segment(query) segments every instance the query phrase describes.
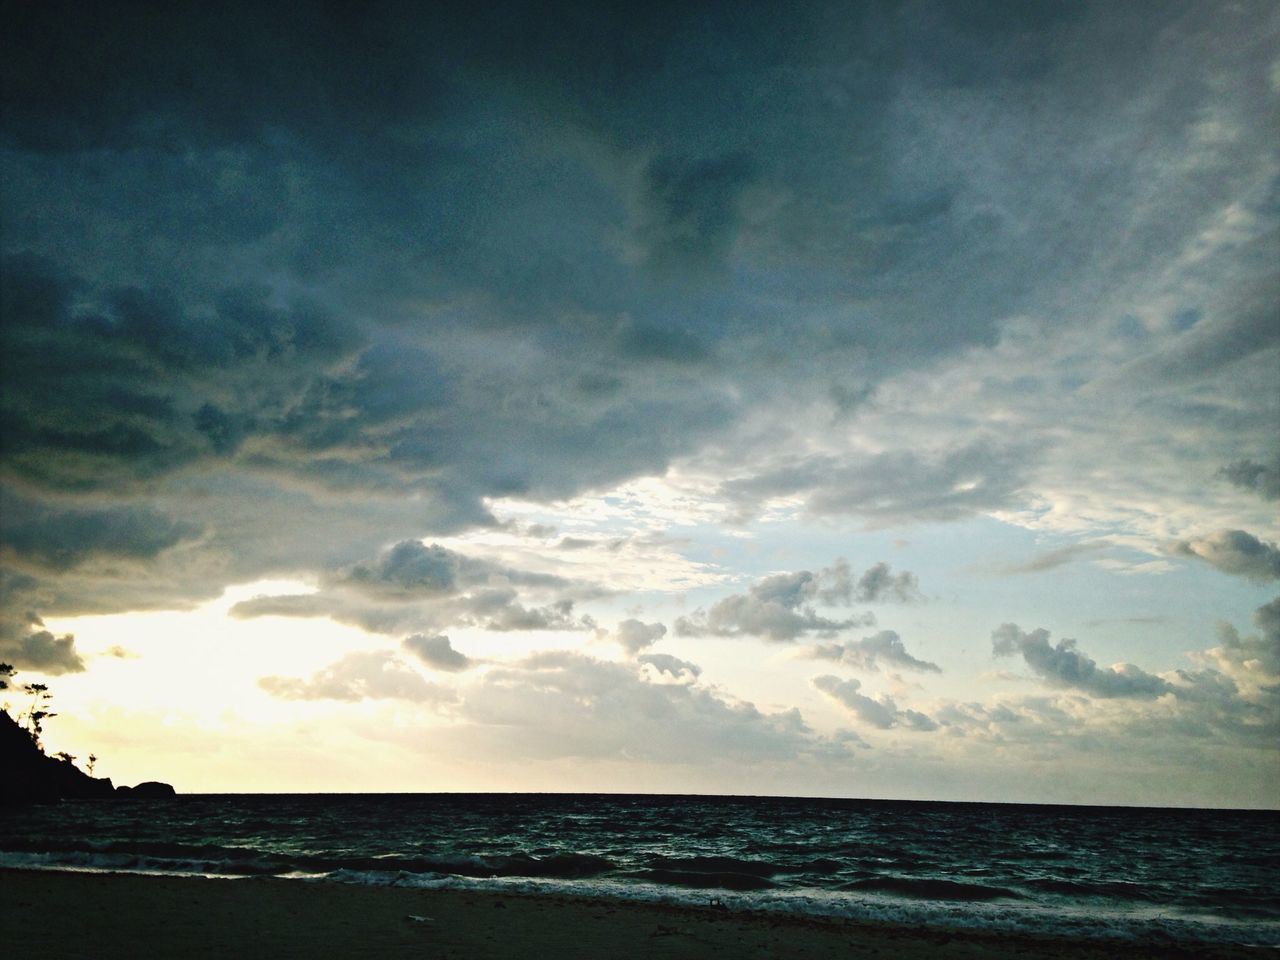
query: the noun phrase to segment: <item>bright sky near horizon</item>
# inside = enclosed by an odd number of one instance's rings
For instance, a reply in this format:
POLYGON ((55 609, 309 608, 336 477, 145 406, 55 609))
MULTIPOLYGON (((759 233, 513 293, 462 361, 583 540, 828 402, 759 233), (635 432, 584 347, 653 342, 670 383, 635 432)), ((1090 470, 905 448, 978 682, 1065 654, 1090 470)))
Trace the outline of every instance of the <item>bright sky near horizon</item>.
POLYGON ((3 298, 0 398, 0 658, 55 693, 45 739, 122 783, 161 778, 186 791, 535 790, 750 793, 939 799, 1276 807, 1280 786, 1280 7, 1270 2, 921 2, 756 4, 407 4, 5 4, 0 179, 3 298))

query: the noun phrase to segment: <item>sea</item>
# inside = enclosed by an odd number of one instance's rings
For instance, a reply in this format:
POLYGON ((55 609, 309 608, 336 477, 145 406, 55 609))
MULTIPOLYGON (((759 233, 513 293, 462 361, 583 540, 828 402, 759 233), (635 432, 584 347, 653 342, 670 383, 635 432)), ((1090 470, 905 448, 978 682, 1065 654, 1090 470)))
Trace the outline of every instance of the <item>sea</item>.
POLYGON ((164 800, 71 801, 0 811, 0 867, 231 877, 275 876, 299 882, 581 895, 928 926, 1180 944, 1223 943, 1280 947, 1280 812, 754 797, 528 794, 251 795, 182 795, 164 800))

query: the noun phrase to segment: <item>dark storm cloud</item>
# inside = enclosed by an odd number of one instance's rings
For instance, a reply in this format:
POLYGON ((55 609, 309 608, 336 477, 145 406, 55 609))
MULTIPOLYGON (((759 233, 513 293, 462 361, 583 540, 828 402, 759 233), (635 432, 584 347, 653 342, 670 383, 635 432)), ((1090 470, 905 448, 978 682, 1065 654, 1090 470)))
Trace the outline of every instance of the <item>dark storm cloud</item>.
POLYGON ((859 640, 848 640, 841 644, 818 644, 806 652, 806 656, 816 659, 834 660, 861 669, 874 671, 883 666, 926 672, 940 673, 941 669, 937 664, 916 658, 909 653, 899 635, 893 630, 885 630, 859 640))
POLYGON ((1132 664, 1123 663, 1107 668, 1101 668, 1078 648, 1075 639, 1064 639, 1055 646, 1049 643, 1049 632, 1041 628, 1028 632, 1022 631, 1016 624, 1006 623, 992 632, 993 653, 997 656, 1020 654, 1035 673, 1052 686, 1078 689, 1097 697, 1150 699, 1172 692, 1173 688, 1167 680, 1147 673, 1132 664))
POLYGON ((812 680, 814 687, 841 703, 861 721, 879 729, 903 728, 916 731, 928 732, 938 729, 938 723, 925 714, 911 709, 900 709, 891 698, 885 696, 875 699, 860 693, 861 683, 856 679, 843 680, 832 675, 822 675, 812 680))
POLYGON ((209 292, 207 299, 184 302, 165 290, 93 286, 39 257, 7 256, 0 265, 0 285, 5 323, 1 329, 3 388, 0 394, 0 447, 4 454, 3 474, 29 484, 72 490, 124 489, 200 461, 220 460, 234 453, 251 430, 269 429, 325 365, 345 355, 357 342, 349 330, 318 308, 299 303, 275 307, 266 288, 228 288, 209 292))
POLYGON ((12 496, 0 488, 0 552, 19 562, 29 563, 52 570, 65 570, 96 558, 115 560, 151 560, 168 548, 199 535, 199 528, 144 507, 123 507, 111 509, 62 509, 12 496))
POLYGON ((472 659, 453 648, 449 638, 443 635, 428 636, 417 634, 402 640, 402 646, 414 654, 431 668, 448 672, 458 672, 475 665, 472 659))
POLYGON ((692 160, 663 155, 649 163, 644 171, 636 236, 647 264, 662 272, 700 271, 722 263, 733 241, 739 218, 737 203, 752 174, 750 160, 742 155, 692 160))
POLYGON ((1170 550, 1174 555, 1196 557, 1225 573, 1238 576, 1259 583, 1280 579, 1280 550, 1275 545, 1261 540, 1242 530, 1222 530, 1202 538, 1178 542, 1171 545, 1170 550))
MULTIPOLYGON (((1059 314, 1065 291, 1088 312, 1131 297, 1132 281, 1193 245, 1223 208, 1273 219, 1250 185, 1271 166, 1268 6, 1064 10, 1058 5, 767 5, 685 4, 606 11, 582 4, 309 4, 297 9, 252 3, 117 5, 12 4, 0 42, 4 224, 0 477, 45 500, 54 490, 88 512, 134 508, 142 495, 183 505, 168 514, 204 532, 186 567, 115 581, 89 581, 78 568, 41 588, 61 610, 192 603, 236 579, 346 568, 394 537, 440 535, 495 522, 489 503, 504 496, 553 501, 653 474, 714 445, 735 468, 723 491, 747 516, 769 497, 802 495, 813 514, 859 514, 874 523, 950 520, 1009 506, 1025 493, 1038 450, 990 440, 771 462, 742 455, 734 429, 778 396, 838 393, 829 373, 811 376, 816 358, 850 374, 861 397, 898 372, 992 341, 1005 317, 1059 314), (1232 134, 1203 147, 1197 126, 1221 115, 1232 134)), ((1267 247, 1242 248, 1229 290, 1167 354, 1132 375, 1201 377, 1269 349, 1267 247)), ((565 622, 552 603, 510 601, 491 623, 565 622)), ((337 606, 367 623, 376 618, 354 581, 337 606)), ((818 631, 820 616, 761 599, 818 631)), ((379 590, 407 589, 370 568, 379 590)))
POLYGON ((1264 499, 1269 500, 1280 499, 1280 453, 1269 461, 1262 463, 1248 459, 1237 460, 1221 469, 1220 474, 1232 484, 1238 488, 1255 492, 1264 499))

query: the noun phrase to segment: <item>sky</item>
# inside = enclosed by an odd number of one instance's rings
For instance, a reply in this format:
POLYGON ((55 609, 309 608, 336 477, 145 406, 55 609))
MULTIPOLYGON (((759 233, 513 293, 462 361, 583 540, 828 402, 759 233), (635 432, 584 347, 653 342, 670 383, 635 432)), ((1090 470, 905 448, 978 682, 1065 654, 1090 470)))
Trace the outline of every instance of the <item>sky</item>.
POLYGON ((0 433, 0 658, 54 693, 44 741, 122 783, 163 778, 184 791, 634 791, 1274 808, 1280 777, 1280 14, 1273 2, 799 2, 790 4, 4 3, 0 433))

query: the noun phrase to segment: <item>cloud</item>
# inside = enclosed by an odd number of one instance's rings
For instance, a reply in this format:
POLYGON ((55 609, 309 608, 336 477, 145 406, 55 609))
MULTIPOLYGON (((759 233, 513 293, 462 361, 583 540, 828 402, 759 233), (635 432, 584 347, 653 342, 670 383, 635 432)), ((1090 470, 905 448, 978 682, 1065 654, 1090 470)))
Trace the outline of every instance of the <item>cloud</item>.
POLYGON ((591 585, 548 574, 527 571, 414 540, 398 542, 375 558, 322 574, 320 588, 314 593, 256 597, 233 604, 228 613, 237 619, 265 616, 326 617, 373 632, 391 634, 407 631, 436 632, 455 626, 468 626, 499 632, 546 630, 594 630, 594 619, 574 613, 575 598, 557 595, 598 596, 601 592, 591 585), (529 603, 525 594, 552 597, 546 603, 529 603))
POLYGON ((879 729, 903 728, 915 731, 928 732, 938 729, 939 724, 927 715, 911 709, 899 709, 891 697, 882 696, 878 699, 873 699, 859 692, 862 684, 856 679, 842 680, 834 675, 823 675, 812 679, 813 686, 843 705, 864 723, 879 729))
POLYGON ((821 573, 822 582, 814 594, 825 603, 848 602, 871 603, 893 601, 907 603, 918 601, 923 599, 916 576, 909 571, 893 574, 890 565, 882 561, 875 564, 860 575, 855 584, 848 562, 841 557, 834 565, 821 573))
POLYGON ((420 674, 406 666, 394 652, 370 651, 350 653, 306 679, 272 676, 260 678, 259 686, 272 696, 290 700, 332 700, 352 702, 368 699, 398 699, 422 703, 437 704, 451 701, 454 695, 449 689, 426 681, 420 674))
POLYGON ((457 672, 465 670, 474 665, 474 661, 452 647, 449 638, 443 635, 428 636, 416 633, 402 641, 402 646, 414 654, 431 668, 448 672, 457 672))
POLYGON ((1025 562, 1006 566, 1000 571, 1007 574, 1020 574, 1044 572, 1055 569, 1080 559, 1095 555, 1112 547, 1111 541, 1104 539, 1095 539, 1081 542, 1039 553, 1025 562))
POLYGON ((806 656, 816 659, 834 660, 861 669, 875 671, 882 665, 915 671, 941 673, 941 669, 937 664, 915 658, 908 653, 899 635, 891 630, 884 630, 860 640, 848 640, 841 644, 818 644, 806 651, 806 656))
POLYGON ((7 356, 4 368, 7 402, 0 407, 0 435, 4 435, 5 475, 40 488, 73 491, 134 490, 171 471, 230 458, 252 432, 270 430, 293 400, 329 366, 359 347, 361 340, 349 325, 308 303, 272 306, 267 288, 229 285, 191 303, 165 288, 93 285, 44 257, 22 253, 0 259, 6 324, 0 338, 7 356), (23 399, 41 397, 39 405, 23 399))
POLYGON ((675 625, 676 633, 685 636, 758 636, 774 642, 789 642, 807 634, 831 636, 843 630, 875 624, 875 617, 869 613, 838 619, 818 615, 812 604, 816 602, 829 604, 894 600, 907 603, 920 597, 916 576, 907 571, 894 575, 887 563, 877 563, 862 574, 855 583, 848 563, 842 559, 816 573, 806 570, 768 576, 751 585, 746 593, 723 598, 709 608, 678 619, 675 625))
POLYGON ((60 509, 12 495, 0 489, 0 552, 16 562, 32 564, 54 571, 68 570, 94 559, 147 561, 179 543, 197 537, 201 530, 195 525, 174 519, 146 507, 125 507, 109 509, 60 509))
POLYGON ((560 600, 541 607, 529 608, 512 601, 507 594, 494 591, 491 595, 495 600, 494 608, 476 612, 470 622, 489 630, 502 632, 509 631, 551 630, 590 630, 596 627, 594 620, 587 616, 576 617, 573 613, 573 600, 560 600))
POLYGON ((1269 461, 1261 463, 1248 459, 1237 460, 1221 469, 1218 473, 1236 487, 1256 493, 1265 500, 1273 500, 1280 499, 1280 453, 1269 461))
POLYGON ((635 619, 628 619, 619 623, 615 632, 615 639, 627 652, 634 656, 651 646, 667 634, 667 628, 662 623, 653 623, 647 624, 635 619))
POLYGON ((726 481, 720 492, 744 513, 754 512, 762 501, 774 497, 803 495, 806 509, 817 516, 855 514, 878 526, 907 522, 949 521, 1013 506, 1027 483, 1037 450, 1034 444, 1009 444, 980 439, 963 445, 925 453, 905 449, 863 457, 853 453, 845 457, 821 456, 796 460, 785 466, 726 481))
POLYGON ((947 702, 933 712, 949 735, 978 738, 1001 744, 1021 744, 1040 753, 1048 747, 1094 756, 1121 749, 1130 754, 1145 750, 1158 757, 1162 770, 1189 755, 1203 765, 1202 746, 1231 750, 1264 751, 1264 759, 1246 759, 1247 764, 1270 763, 1280 732, 1280 603, 1280 598, 1256 610, 1253 620, 1260 633, 1244 636, 1229 624, 1219 624, 1218 645, 1188 655, 1206 668, 1198 670, 1173 669, 1153 676, 1134 669, 1101 671, 1068 643, 1049 649, 1044 631, 1023 632, 1007 624, 995 633, 997 645, 1031 650, 1028 659, 1057 661, 1035 671, 1064 692, 1051 696, 1005 698, 990 704, 947 702))
POLYGON ((491 669, 477 684, 469 688, 457 710, 459 717, 476 726, 470 735, 482 738, 502 755, 546 757, 602 757, 668 764, 714 764, 729 761, 749 761, 848 758, 851 740, 820 737, 810 729, 796 710, 770 713, 692 683, 663 683, 646 680, 633 665, 599 660, 566 651, 546 651, 504 668, 491 669))
MULTIPOLYGON (((699 271, 722 265, 730 250, 740 219, 738 202, 752 175, 752 163, 745 155, 731 155, 701 159, 688 159, 666 154, 654 159, 644 168, 638 200, 634 238, 647 265, 663 273, 699 271)), ((672 351, 673 357, 688 355, 686 348, 672 351)))
POLYGON ((1099 668, 1096 663, 1077 648, 1075 640, 1065 639, 1052 647, 1049 642, 1049 632, 1041 628, 1028 632, 1022 631, 1016 624, 1006 623, 992 632, 993 653, 997 656, 1021 655, 1034 672, 1052 686, 1079 689, 1099 698, 1154 698, 1170 692, 1172 688, 1166 679, 1146 673, 1132 664, 1123 663, 1107 668, 1099 668))
POLYGON ((1176 542, 1170 546, 1170 552, 1175 555, 1197 557, 1223 572, 1261 583, 1280 578, 1280 550, 1274 544, 1263 541, 1242 530, 1222 530, 1201 539, 1176 542))
POLYGON ((371 601, 358 594, 335 590, 303 595, 260 596, 236 603, 228 612, 230 616, 245 619, 264 616, 327 617, 374 633, 393 634, 407 631, 440 630, 455 626, 473 627, 498 632, 549 630, 585 631, 595 629, 596 623, 591 617, 574 615, 574 601, 567 599, 530 607, 520 601, 518 592, 509 588, 487 588, 453 596, 405 602, 371 601))
POLYGON ((58 637, 45 629, 42 619, 32 612, 22 617, 0 617, 0 661, 8 662, 16 667, 54 675, 85 671, 84 661, 76 650, 74 635, 68 634, 58 637))
POLYGON ((676 679, 684 678, 690 681, 697 679, 701 674, 702 670, 697 664, 666 654, 642 654, 636 657, 637 663, 649 665, 660 673, 665 673, 676 679))
POLYGON ((1253 620, 1260 633, 1250 636, 1242 636, 1236 628, 1226 623, 1219 624, 1219 645, 1193 654, 1194 658, 1216 669, 1246 689, 1254 691, 1264 691, 1269 687, 1280 696, 1280 596, 1255 610, 1253 620))
MULTIPOLYGON (((1000 702, 988 705, 971 702, 950 702, 942 705, 936 710, 934 715, 941 726, 951 735, 968 736, 977 735, 997 740, 1005 739, 1020 724, 1025 725, 1043 721, 1045 710, 1028 710, 1025 705, 1000 702)), ((1056 710, 1058 719, 1067 720, 1066 715, 1056 710)))
POLYGON ((793 609, 776 600, 766 600, 752 593, 729 596, 719 601, 706 611, 697 611, 692 616, 677 618, 675 632, 682 636, 718 636, 723 637, 754 636, 777 642, 789 642, 811 632, 820 636, 832 635, 846 629, 875 623, 873 615, 865 614, 837 620, 821 616, 808 607, 793 609))
POLYGON ((352 587, 374 596, 415 597, 447 596, 478 586, 528 586, 548 588, 562 588, 571 585, 565 579, 551 575, 526 572, 485 560, 468 556, 435 544, 427 545, 417 540, 405 540, 394 545, 373 561, 359 563, 327 580, 331 583, 352 587))
POLYGON ((1279 597, 1254 612, 1257 634, 1245 636, 1228 623, 1219 624, 1217 646, 1187 654, 1206 668, 1198 670, 1172 669, 1153 676, 1128 663, 1102 670, 1069 640, 1050 647, 1047 630, 1024 631, 1009 623, 993 631, 993 648, 998 656, 1019 653, 1047 684, 1068 692, 1051 700, 1024 698, 992 709, 973 704, 957 704, 936 714, 953 734, 1038 741, 1076 737, 1096 747, 1099 737, 1110 743, 1161 742, 1165 751, 1184 749, 1197 742, 1212 742, 1235 748, 1273 750, 1280 733, 1280 601, 1279 597))
MULTIPOLYGON (((3 475, 41 494, 74 492, 93 511, 163 491, 209 536, 193 553, 226 577, 319 567, 287 514, 259 533, 227 516, 251 483, 372 515, 400 496, 411 524, 380 523, 379 532, 430 536, 493 522, 490 505, 510 496, 545 502, 609 488, 715 451, 734 468, 724 493, 747 513, 772 496, 801 496, 814 514, 859 514, 875 524, 956 519, 1013 506, 1044 492, 1039 467, 1060 433, 1018 422, 1017 434, 1054 438, 1030 447, 1002 442, 1026 407, 935 390, 947 407, 931 424, 884 407, 894 436, 870 435, 886 381, 953 357, 1005 357, 999 334, 1006 317, 1060 319, 1064 289, 1082 314, 1113 320, 1114 303, 1143 304, 1149 274, 1223 276, 1221 302, 1178 289, 1203 318, 1175 338, 1236 364, 1268 348, 1260 305, 1271 272, 1250 236, 1268 236, 1271 147, 1254 82, 1270 56, 1237 27, 1171 18, 1146 33, 1112 11, 984 25, 982 43, 954 19, 853 11, 836 31, 827 4, 800 3, 784 22, 762 8, 724 17, 669 10, 660 16, 585 17, 573 6, 508 5, 495 25, 446 9, 385 5, 354 28, 330 9, 217 15, 195 3, 141 14, 128 32, 99 10, 68 19, 54 7, 33 12, 6 35, 6 190, 3 475), (834 396, 864 397, 846 435, 818 411, 834 396), (1117 35, 1138 51, 1133 64, 1078 59, 1117 35), (1200 242, 1213 218, 1235 209, 1242 225, 1214 248, 1200 242), (716 69, 691 81, 668 66, 711 58, 760 70, 716 69), (286 557, 240 549, 269 531, 286 557), (1210 87, 1182 82, 1189 63, 1223 79, 1210 87), (756 431, 784 452, 771 460, 751 444, 756 431), (85 65, 86 48, 110 50, 100 65, 85 65), (1211 117, 1224 136, 1192 136, 1211 117), (804 410, 772 408, 783 394, 804 410)), ((1256 431, 1257 398, 1215 436, 1237 448, 1256 431)), ((350 562, 366 546, 327 544, 325 562, 350 562)), ((167 584, 170 596, 203 597, 219 585, 167 584)), ((1045 392, 1078 403, 1081 383, 1045 392)))

